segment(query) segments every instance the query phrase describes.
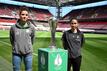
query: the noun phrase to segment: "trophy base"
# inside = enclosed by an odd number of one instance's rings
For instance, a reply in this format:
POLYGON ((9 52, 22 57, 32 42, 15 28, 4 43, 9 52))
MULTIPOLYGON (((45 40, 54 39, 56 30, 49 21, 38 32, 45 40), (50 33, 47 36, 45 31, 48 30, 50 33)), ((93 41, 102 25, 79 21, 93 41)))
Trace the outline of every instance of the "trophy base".
POLYGON ((49 46, 48 48, 39 48, 38 51, 38 71, 67 71, 67 66, 68 58, 68 54, 67 50, 62 49, 58 48, 55 50, 54 51, 50 50, 49 46))

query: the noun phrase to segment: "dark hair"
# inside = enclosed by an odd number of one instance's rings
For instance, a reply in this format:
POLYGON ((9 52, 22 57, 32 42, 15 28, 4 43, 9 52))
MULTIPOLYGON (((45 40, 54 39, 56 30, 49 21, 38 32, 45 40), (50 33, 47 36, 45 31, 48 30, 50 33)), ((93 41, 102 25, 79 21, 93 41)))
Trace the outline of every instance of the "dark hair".
POLYGON ((28 7, 24 6, 21 6, 19 12, 20 15, 22 11, 27 11, 29 14, 29 10, 28 7))
POLYGON ((78 23, 78 19, 76 18, 71 18, 69 22, 70 24, 73 19, 77 20, 78 23))

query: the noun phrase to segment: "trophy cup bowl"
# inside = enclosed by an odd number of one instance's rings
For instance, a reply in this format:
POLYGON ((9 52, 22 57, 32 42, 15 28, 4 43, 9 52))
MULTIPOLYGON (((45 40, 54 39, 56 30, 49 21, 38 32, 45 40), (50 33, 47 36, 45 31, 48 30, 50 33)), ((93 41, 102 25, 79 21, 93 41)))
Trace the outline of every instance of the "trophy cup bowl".
POLYGON ((57 25, 57 20, 55 18, 51 17, 48 22, 49 22, 51 34, 51 42, 49 47, 51 48, 49 49, 56 49, 55 36, 56 29, 57 25))

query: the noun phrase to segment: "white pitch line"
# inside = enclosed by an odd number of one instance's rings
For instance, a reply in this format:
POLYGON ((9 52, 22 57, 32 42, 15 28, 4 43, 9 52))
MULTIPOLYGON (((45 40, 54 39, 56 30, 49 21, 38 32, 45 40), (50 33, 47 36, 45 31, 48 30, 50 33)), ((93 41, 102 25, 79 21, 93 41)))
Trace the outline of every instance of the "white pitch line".
POLYGON ((38 56, 38 54, 34 53, 33 54, 34 56, 38 56))
POLYGON ((8 43, 3 41, 0 41, 0 42, 5 44, 9 46, 10 46, 12 45, 8 43))
MULTIPOLYGON (((72 67, 71 66, 71 71, 73 71, 72 67)), ((80 69, 80 71, 81 71, 81 70, 80 69)))

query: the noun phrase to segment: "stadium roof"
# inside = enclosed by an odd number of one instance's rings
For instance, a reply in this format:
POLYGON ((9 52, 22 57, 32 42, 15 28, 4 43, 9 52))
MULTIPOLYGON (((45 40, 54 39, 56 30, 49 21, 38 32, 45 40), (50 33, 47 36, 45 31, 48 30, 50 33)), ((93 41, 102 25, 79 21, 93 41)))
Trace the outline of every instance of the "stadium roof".
POLYGON ((41 9, 48 9, 50 7, 48 6, 42 5, 29 3, 22 2, 10 0, 0 0, 0 3, 2 3, 14 5, 23 6, 24 4, 24 6, 36 8, 41 9))
MULTIPOLYGON (((52 6, 48 6, 36 4, 28 3, 16 1, 10 0, 0 0, 0 3, 11 4, 12 5, 16 5, 23 6, 24 5, 30 7, 41 9, 49 10, 53 15, 54 16, 58 15, 56 14, 57 12, 57 8, 52 6)), ((61 11, 61 16, 63 17, 64 16, 73 10, 80 9, 93 7, 100 6, 107 5, 107 0, 103 0, 103 1, 91 3, 80 5, 74 6, 72 5, 61 7, 62 8, 61 11)))
POLYGON ((73 5, 62 7, 62 18, 64 16, 73 10, 81 9, 94 7, 107 5, 107 0, 103 1, 91 3, 81 5, 73 6, 73 5))
POLYGON ((37 4, 49 6, 55 6, 55 0, 15 0, 13 1, 17 1, 29 3, 37 4))
POLYGON ((104 0, 70 0, 72 1, 69 0, 68 2, 62 3, 62 7, 63 6, 75 5, 73 6, 79 5, 91 3, 103 1, 106 1, 104 0))

